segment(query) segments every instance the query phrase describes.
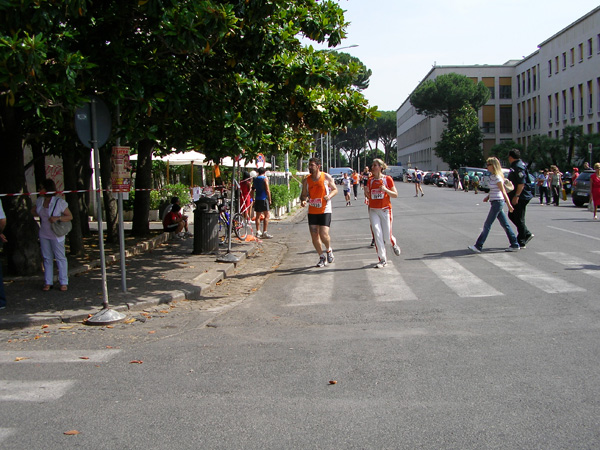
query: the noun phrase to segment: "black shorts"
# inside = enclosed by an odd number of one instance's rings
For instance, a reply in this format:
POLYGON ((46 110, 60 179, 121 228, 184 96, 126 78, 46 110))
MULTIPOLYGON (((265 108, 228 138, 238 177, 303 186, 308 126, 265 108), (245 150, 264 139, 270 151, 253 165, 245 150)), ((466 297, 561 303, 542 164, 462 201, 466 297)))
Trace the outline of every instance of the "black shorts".
POLYGON ((268 212, 269 210, 269 203, 268 199, 264 199, 266 200, 255 200, 254 203, 254 208, 255 212, 268 212))
POLYGON ((174 223, 176 224, 171 224, 165 227, 164 230, 166 232, 171 232, 176 231, 179 225, 180 224, 174 223))
POLYGON ((331 219, 331 213, 326 213, 322 214, 308 214, 308 221, 309 225, 313 225, 330 227, 331 219))

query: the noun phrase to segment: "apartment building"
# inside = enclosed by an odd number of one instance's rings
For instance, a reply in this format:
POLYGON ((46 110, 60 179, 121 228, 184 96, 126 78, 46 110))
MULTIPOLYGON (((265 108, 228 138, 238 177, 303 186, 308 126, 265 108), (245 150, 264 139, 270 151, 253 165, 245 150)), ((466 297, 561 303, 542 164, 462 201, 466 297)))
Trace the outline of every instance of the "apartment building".
MULTIPOLYGON (((500 65, 442 66, 434 66, 422 81, 433 79, 440 75, 454 72, 467 76, 475 82, 483 82, 490 90, 490 100, 479 110, 479 122, 484 135, 483 152, 485 157, 492 145, 511 140, 527 146, 534 135, 544 135, 559 139, 565 126, 581 126, 585 134, 600 133, 600 6, 540 44, 535 52, 521 60, 512 60, 500 65)), ((434 148, 441 135, 445 125, 441 117, 429 118, 417 114, 407 98, 397 111, 398 161, 405 165, 417 166, 426 170, 445 170, 450 168, 435 155, 434 148)))

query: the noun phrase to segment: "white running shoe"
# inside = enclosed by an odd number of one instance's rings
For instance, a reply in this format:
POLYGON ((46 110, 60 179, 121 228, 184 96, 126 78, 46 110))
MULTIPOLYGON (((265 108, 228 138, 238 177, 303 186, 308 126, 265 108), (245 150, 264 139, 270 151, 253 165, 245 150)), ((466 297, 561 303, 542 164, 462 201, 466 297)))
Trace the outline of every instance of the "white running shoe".
POLYGON ((317 267, 323 267, 327 265, 327 261, 325 255, 321 255, 319 261, 316 266, 317 267))
POLYGON ((474 245, 470 245, 469 247, 468 245, 468 249, 469 249, 475 253, 481 253, 481 249, 480 249, 474 245))
POLYGON ((393 250, 395 255, 398 256, 400 256, 401 252, 401 250, 400 248, 397 244, 393 246, 393 250))
POLYGON ((520 250, 520 247, 513 247, 511 246, 507 248, 506 247, 505 252, 515 252, 520 250))
POLYGON ((257 231, 256 234, 257 235, 254 237, 259 238, 262 236, 262 233, 259 231, 257 231))
POLYGON ((334 262, 335 258, 332 250, 328 251, 327 252, 327 262, 330 264, 334 262))
POLYGON ((385 261, 379 261, 375 266, 375 268, 385 268, 387 266, 387 262, 385 261))
POLYGON ((266 232, 263 232, 262 234, 262 238, 265 239, 269 239, 273 238, 273 236, 266 232))

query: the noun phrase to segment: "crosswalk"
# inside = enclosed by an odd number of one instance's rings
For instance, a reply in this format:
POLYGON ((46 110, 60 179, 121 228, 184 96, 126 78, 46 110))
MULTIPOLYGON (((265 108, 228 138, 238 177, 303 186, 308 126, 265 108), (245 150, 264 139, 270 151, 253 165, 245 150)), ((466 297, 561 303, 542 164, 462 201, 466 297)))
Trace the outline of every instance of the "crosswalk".
MULTIPOLYGON (((107 362, 116 356, 121 351, 118 349, 106 349, 102 350, 59 350, 37 351, 0 351, 0 368, 9 369, 0 371, 4 374, 7 373, 16 374, 20 372, 19 367, 23 366, 25 374, 29 371, 31 365, 54 364, 91 364, 95 365, 102 362, 107 362)), ((0 403, 14 404, 14 403, 35 405, 57 401, 77 385, 77 381, 73 379, 61 379, 27 380, 17 375, 13 375, 13 379, 6 379, 4 375, 0 380, 0 403)), ((13 436, 18 435, 18 428, 0 427, 0 446, 13 436)), ((3 424, 9 423, 8 416, 3 424)))
MULTIPOLYGON (((500 251, 491 251, 476 255, 466 252, 458 257, 427 257, 411 258, 388 256, 388 266, 382 270, 373 268, 376 256, 374 250, 368 248, 368 242, 350 240, 336 250, 336 262, 322 269, 312 268, 302 272, 305 276, 291 277, 284 305, 291 307, 334 304, 351 298, 357 301, 392 302, 414 302, 433 292, 442 290, 459 299, 499 297, 514 295, 518 288, 524 289, 527 285, 544 294, 572 294, 584 292, 591 288, 585 280, 591 280, 592 285, 600 276, 600 251, 590 250, 586 255, 571 255, 567 253, 543 251, 539 252, 507 253, 500 251), (313 280, 318 280, 319 289, 310 289, 313 280)), ((316 259, 314 253, 309 256, 302 256, 300 264, 305 261, 310 268, 312 259, 316 259)))

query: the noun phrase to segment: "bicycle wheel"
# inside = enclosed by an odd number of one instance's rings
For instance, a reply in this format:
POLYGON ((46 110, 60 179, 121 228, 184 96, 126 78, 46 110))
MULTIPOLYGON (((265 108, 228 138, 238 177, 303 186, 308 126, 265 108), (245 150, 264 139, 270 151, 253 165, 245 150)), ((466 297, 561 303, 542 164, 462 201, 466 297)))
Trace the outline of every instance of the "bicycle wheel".
POLYGON ((234 231, 237 237, 242 240, 246 239, 248 232, 248 227, 246 218, 240 213, 236 213, 233 217, 233 225, 234 231))

